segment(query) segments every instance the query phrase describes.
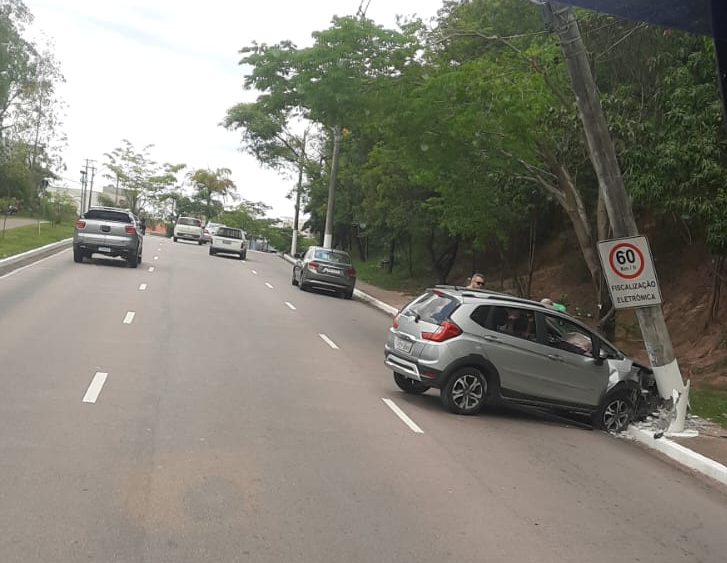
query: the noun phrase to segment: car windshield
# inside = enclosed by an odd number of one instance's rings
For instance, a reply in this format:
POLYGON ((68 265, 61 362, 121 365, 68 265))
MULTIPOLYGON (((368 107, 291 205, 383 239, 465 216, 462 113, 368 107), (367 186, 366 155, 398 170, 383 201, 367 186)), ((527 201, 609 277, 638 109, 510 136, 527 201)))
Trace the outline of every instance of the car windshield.
POLYGON ((221 227, 216 230, 216 236, 228 238, 238 239, 242 239, 242 232, 238 229, 221 227))
POLYGON ((314 253, 314 259, 343 265, 350 265, 351 263, 350 256, 346 253, 338 251, 326 249, 316 249, 314 253))
POLYGON ((177 224, 182 225, 200 227, 201 225, 201 221, 197 219, 191 218, 181 217, 177 222, 177 224))
POLYGON ((127 213, 119 211, 99 209, 91 209, 84 214, 84 219, 115 222, 132 223, 132 217, 127 213))
POLYGON ((422 321, 434 324, 440 324, 449 318, 450 316, 459 305, 459 301, 452 297, 442 293, 431 291, 426 293, 423 297, 414 302, 405 309, 405 314, 412 316, 422 321))

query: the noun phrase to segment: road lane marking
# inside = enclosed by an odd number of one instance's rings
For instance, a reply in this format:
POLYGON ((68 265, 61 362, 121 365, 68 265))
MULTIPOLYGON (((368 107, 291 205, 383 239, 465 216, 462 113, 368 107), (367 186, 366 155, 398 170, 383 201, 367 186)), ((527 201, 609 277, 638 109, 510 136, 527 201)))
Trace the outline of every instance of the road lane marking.
POLYGON ((150 272, 154 272, 155 268, 156 267, 150 266, 148 270, 150 272))
POLYGON ((255 270, 251 270, 251 272, 255 275, 256 275, 259 273, 255 270))
POLYGON ((5 274, 0 276, 0 280, 7 278, 20 272, 24 270, 42 263, 46 261, 56 257, 69 251, 73 249, 65 249, 42 259, 24 266, 20 267, 5 274))
POLYGON ((328 337, 324 334, 319 334, 319 337, 325 342, 333 349, 334 349, 336 350, 340 348, 328 337))
POLYGON ((158 260, 160 258, 158 256, 154 256, 154 260, 158 260))
POLYGON ((135 312, 131 311, 127 312, 125 317, 123 321, 124 324, 130 324, 132 323, 135 316, 135 312))
POLYGON ((141 283, 139 287, 140 292, 141 291, 145 291, 147 288, 147 284, 145 283, 141 283))
POLYGON ((415 433, 423 433, 423 430, 410 418, 391 400, 386 398, 381 398, 387 406, 415 433))
POLYGON ((88 403, 95 403, 104 385, 108 375, 108 373, 102 372, 96 372, 81 402, 88 403))
POLYGON ((265 282, 265 284, 268 288, 273 289, 273 287, 269 282, 265 282))
POLYGON ((285 302, 285 305, 289 307, 292 310, 296 310, 296 307, 292 304, 289 302, 285 302))

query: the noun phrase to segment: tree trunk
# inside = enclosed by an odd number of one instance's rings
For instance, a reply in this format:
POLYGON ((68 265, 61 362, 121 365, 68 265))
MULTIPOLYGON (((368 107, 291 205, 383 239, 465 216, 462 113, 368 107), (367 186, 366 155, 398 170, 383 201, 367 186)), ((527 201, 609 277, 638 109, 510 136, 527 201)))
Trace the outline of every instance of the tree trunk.
POLYGON ((435 237, 435 230, 432 228, 428 242, 428 248, 434 269, 437 275, 437 284, 447 284, 447 280, 456 259, 460 241, 460 237, 456 236, 447 246, 441 254, 437 255, 434 247, 435 237))
POLYGON ((709 321, 712 322, 717 320, 720 307, 721 292, 722 284, 722 273, 724 269, 725 259, 725 255, 717 256, 713 259, 714 269, 714 278, 711 295, 709 310, 709 321))
POLYGON ((395 251, 396 237, 392 236, 390 243, 389 254, 389 261, 387 269, 388 273, 392 275, 393 271, 395 258, 395 251))

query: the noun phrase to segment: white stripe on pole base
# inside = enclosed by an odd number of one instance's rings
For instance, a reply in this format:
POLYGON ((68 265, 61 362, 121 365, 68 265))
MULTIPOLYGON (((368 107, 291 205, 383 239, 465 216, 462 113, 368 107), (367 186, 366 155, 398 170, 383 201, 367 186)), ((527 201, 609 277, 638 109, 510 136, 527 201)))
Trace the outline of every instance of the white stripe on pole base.
POLYGON ((319 334, 319 337, 330 346, 333 350, 338 350, 339 348, 331 339, 324 334, 319 334))
POLYGON ((96 372, 81 402, 88 403, 95 403, 104 385, 108 375, 108 373, 102 372, 96 372))
POLYGON ((127 312, 125 317, 123 321, 123 324, 131 324, 133 321, 135 316, 135 312, 131 311, 127 312))
POLYGON ((423 430, 415 423, 391 400, 386 398, 381 398, 387 406, 415 433, 423 433, 423 430))

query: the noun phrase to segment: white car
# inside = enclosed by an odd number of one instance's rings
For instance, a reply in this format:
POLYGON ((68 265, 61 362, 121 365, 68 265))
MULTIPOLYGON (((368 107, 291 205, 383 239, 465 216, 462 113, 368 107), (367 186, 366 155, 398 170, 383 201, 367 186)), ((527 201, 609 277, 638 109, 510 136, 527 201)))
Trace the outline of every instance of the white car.
POLYGON ((174 227, 173 237, 173 241, 176 242, 180 239, 197 241, 199 245, 203 245, 203 230, 202 223, 199 219, 191 217, 179 217, 174 227))
POLYGON ((237 254, 242 261, 246 258, 247 244, 244 232, 241 229, 228 227, 218 227, 216 231, 212 236, 211 244, 209 250, 211 256, 221 253, 226 254, 237 254))

